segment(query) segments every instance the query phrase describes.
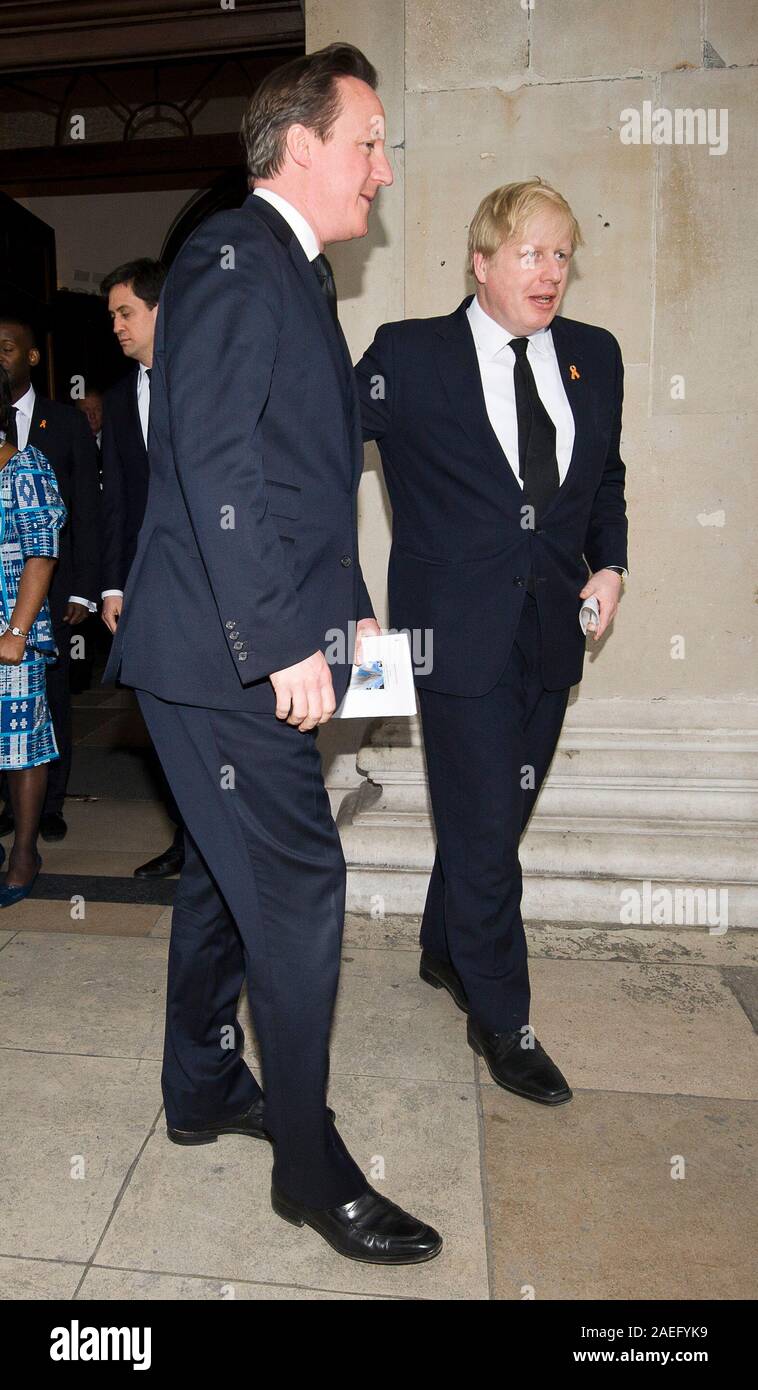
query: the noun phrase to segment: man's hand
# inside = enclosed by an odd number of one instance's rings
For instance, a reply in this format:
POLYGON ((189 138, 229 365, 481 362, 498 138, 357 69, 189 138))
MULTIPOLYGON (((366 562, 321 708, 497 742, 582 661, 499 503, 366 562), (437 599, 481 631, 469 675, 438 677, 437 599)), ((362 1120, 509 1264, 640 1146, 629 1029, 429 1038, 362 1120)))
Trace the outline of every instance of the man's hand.
POLYGON ((75 602, 68 602, 62 621, 72 626, 80 624, 86 618, 90 616, 90 611, 86 606, 75 602))
POLYGON ((377 621, 373 618, 367 618, 358 621, 356 628, 356 643, 353 664, 360 665, 362 661, 362 637, 366 635, 378 636, 381 635, 381 629, 377 621))
POLYGON ((123 607, 123 596, 119 595, 108 595, 102 602, 102 610, 101 614, 102 620, 111 633, 115 633, 116 629, 123 607))
POLYGON ((276 717, 304 731, 311 730, 317 725, 326 723, 334 713, 336 705, 330 668, 322 652, 318 651, 310 657, 290 667, 271 674, 269 678, 276 694, 276 717))
POLYGON ((622 584, 622 577, 615 570, 602 569, 590 576, 579 596, 583 600, 593 595, 597 597, 600 613, 600 620, 597 626, 591 625, 586 630, 597 642, 612 622, 618 608, 618 602, 622 584))

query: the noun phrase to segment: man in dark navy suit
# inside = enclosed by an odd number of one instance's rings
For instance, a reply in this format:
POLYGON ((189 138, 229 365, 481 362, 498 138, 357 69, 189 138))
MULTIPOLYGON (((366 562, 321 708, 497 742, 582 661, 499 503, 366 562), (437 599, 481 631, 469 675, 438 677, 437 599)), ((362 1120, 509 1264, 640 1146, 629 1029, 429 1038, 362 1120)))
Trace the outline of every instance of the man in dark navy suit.
MULTIPOLYGON (((106 296, 114 332, 124 353, 134 364, 133 369, 107 392, 104 405, 102 446, 103 504, 102 621, 113 635, 122 612, 124 588, 134 557, 147 499, 149 476, 147 445, 150 407, 150 384, 158 301, 167 272, 161 262, 143 257, 117 267, 101 282, 101 293, 106 296)), ((165 808, 176 828, 171 846, 135 869, 135 877, 166 877, 180 872, 184 859, 184 841, 180 813, 158 764, 158 771, 165 808)))
MULTIPOLYGON (((46 455, 55 473, 60 493, 69 514, 60 538, 60 555, 51 584, 49 596, 54 635, 60 656, 46 671, 47 696, 61 758, 51 762, 45 802, 40 822, 40 835, 47 841, 61 841, 68 830, 62 813, 71 766, 72 748, 70 674, 72 631, 97 609, 100 555, 100 495, 97 447, 86 420, 74 406, 54 401, 35 392, 30 373, 41 362, 33 325, 10 314, 0 317, 0 360, 10 375, 15 419, 13 428, 19 449, 31 444, 46 455)), ((7 834, 14 828, 13 816, 8 809, 0 818, 0 833, 7 834)))
POLYGON ((433 634, 433 654, 416 676, 437 845, 421 930, 421 977, 436 988, 445 987, 468 1016, 468 1041, 503 1088, 552 1106, 570 1100, 572 1091, 529 1027, 529 985, 518 845, 555 750, 572 685, 581 680, 585 641, 578 619, 583 600, 595 595, 599 608, 596 642, 615 617, 627 556, 627 529, 620 444, 623 370, 618 343, 603 329, 556 317, 580 231, 569 206, 557 192, 537 179, 501 187, 484 199, 469 229, 469 259, 477 290, 448 316, 384 325, 356 369, 365 438, 377 439, 394 514, 389 573, 390 618, 394 627, 433 634))
POLYGON ((329 719, 346 687, 353 653, 346 648, 350 628, 377 630, 357 555, 356 498, 362 463, 359 409, 350 359, 337 319, 335 286, 323 245, 366 234, 372 200, 393 179, 384 151, 384 119, 371 63, 350 45, 335 45, 276 69, 257 88, 242 124, 253 191, 240 209, 216 214, 197 230, 178 254, 160 298, 151 386, 149 499, 105 677, 133 685, 184 820, 187 854, 173 911, 163 1083, 169 1136, 177 1143, 207 1143, 230 1131, 274 1139, 273 1207, 286 1221, 310 1225, 344 1255, 380 1264, 413 1263, 434 1257, 442 1244, 436 1232, 373 1191, 342 1141, 326 1102, 329 1033, 338 978, 345 891, 344 861, 321 773, 315 730, 329 719), (236 1003, 245 977, 261 1050, 266 1100, 242 1056, 236 1003), (345 633, 344 662, 329 668, 324 652, 335 649, 334 629, 345 633))

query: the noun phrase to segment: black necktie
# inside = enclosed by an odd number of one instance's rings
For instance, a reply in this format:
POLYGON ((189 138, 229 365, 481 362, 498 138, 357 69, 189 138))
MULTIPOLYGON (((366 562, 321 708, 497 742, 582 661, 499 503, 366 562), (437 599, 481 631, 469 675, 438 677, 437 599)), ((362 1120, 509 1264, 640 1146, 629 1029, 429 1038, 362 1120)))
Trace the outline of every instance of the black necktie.
POLYGON ((149 382, 151 377, 151 373, 152 369, 150 368, 145 368, 145 373, 147 377, 149 382))
POLYGON ((10 419, 5 442, 16 447, 18 446, 17 421, 17 412, 16 407, 11 405, 10 410, 10 419))
POLYGON ((338 323, 336 287, 330 263, 324 254, 320 252, 311 263, 315 271, 322 290, 327 299, 335 324, 338 323))
POLYGON ((525 499, 533 505, 538 516, 557 491, 560 485, 556 451, 556 428, 540 398, 527 354, 528 338, 513 338, 509 344, 515 353, 514 381, 518 428, 519 456, 519 473, 524 485, 525 499))

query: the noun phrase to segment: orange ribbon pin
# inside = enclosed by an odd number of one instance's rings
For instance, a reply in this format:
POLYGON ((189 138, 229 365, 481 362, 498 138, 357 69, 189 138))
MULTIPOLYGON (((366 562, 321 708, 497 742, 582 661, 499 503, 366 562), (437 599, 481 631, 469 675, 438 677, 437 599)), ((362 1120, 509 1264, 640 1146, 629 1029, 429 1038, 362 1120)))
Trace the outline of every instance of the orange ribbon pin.
POLYGON ((580 379, 580 374, 576 366, 572 364, 569 367, 570 378, 573 380, 577 380, 580 379))

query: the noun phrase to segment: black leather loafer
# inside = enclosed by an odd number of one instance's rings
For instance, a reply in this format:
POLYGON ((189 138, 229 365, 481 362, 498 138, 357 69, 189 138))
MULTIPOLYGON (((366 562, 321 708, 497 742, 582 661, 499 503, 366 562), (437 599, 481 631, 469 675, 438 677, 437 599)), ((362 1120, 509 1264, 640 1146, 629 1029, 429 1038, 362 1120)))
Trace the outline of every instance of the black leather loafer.
POLYGON ((63 816, 55 811, 42 814, 39 825, 39 833, 42 839, 48 842, 57 842, 63 840, 67 834, 68 826, 63 816))
POLYGON ((335 1207, 321 1210, 308 1207, 285 1195, 272 1184, 271 1197, 273 1210, 285 1220, 296 1226, 307 1225, 319 1233, 336 1252, 348 1258, 372 1264, 395 1265, 421 1263, 432 1259, 441 1251, 443 1242, 437 1231, 413 1217, 370 1187, 354 1201, 335 1207))
POLYGON ((432 956, 427 951, 422 951, 419 968, 419 975, 422 980, 436 989, 443 988, 447 990, 457 1005, 463 1012, 468 1013, 469 1006, 463 983, 451 963, 432 956))
POLYGON ((181 1130, 167 1124, 167 1135, 172 1142, 182 1145, 195 1145, 216 1142, 219 1136, 230 1134, 240 1134, 270 1141, 271 1137, 263 1127, 263 1118, 264 1100, 260 1099, 255 1101, 248 1111, 223 1123, 196 1130, 181 1130))
POLYGON ((173 876, 180 873, 184 862, 184 853, 183 848, 172 845, 168 850, 148 861, 134 870, 133 876, 142 878, 163 877, 173 876))
POLYGON ((532 1048, 521 1047, 523 1036, 520 1031, 499 1033, 486 1032, 469 1017, 467 1028, 468 1042, 478 1056, 482 1057, 494 1081, 503 1088, 521 1097, 546 1105, 559 1105, 572 1100, 572 1092, 561 1072, 536 1039, 532 1048))

